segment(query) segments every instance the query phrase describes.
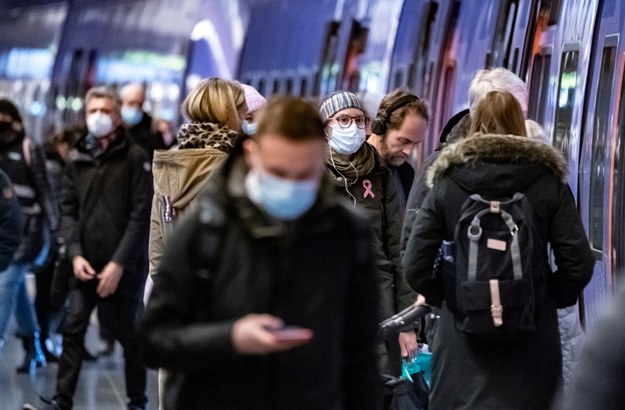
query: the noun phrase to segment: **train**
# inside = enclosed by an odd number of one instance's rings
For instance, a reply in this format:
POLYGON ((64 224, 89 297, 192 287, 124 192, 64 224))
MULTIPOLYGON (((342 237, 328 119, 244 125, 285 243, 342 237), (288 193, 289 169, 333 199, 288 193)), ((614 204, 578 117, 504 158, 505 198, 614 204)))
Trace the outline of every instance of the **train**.
POLYGON ((568 182, 574 195, 597 262, 593 277, 579 306, 585 327, 592 326, 603 304, 623 276, 625 261, 625 144, 621 144, 625 112, 624 86, 625 44, 619 40, 625 33, 625 2, 614 0, 277 0, 71 0, 65 1, 5 0, 0 15, 0 93, 14 98, 25 111, 25 120, 35 139, 42 140, 50 129, 81 121, 84 91, 94 84, 118 86, 129 81, 143 81, 148 87, 148 109, 165 119, 180 122, 178 106, 188 91, 203 77, 216 76, 235 79, 253 86, 266 96, 285 93, 315 100, 337 89, 347 89, 360 94, 373 110, 382 95, 401 86, 428 100, 432 114, 428 134, 414 157, 416 166, 437 147, 440 131, 450 116, 468 106, 468 85, 478 69, 505 66, 527 82, 529 93, 528 117, 542 125, 550 142, 561 150, 569 163, 568 182))

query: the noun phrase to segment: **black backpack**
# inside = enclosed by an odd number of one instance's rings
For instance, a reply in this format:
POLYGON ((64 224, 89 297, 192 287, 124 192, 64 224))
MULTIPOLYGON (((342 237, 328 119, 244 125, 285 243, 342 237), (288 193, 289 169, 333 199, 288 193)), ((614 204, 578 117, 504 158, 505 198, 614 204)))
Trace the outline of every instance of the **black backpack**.
POLYGON ((457 328, 466 335, 489 339, 513 339, 536 332, 537 306, 541 303, 547 268, 546 246, 540 233, 532 205, 523 193, 515 193, 512 198, 487 200, 475 193, 466 200, 461 209, 461 216, 455 227, 454 252, 455 269, 446 269, 445 287, 449 309, 455 314, 457 328))

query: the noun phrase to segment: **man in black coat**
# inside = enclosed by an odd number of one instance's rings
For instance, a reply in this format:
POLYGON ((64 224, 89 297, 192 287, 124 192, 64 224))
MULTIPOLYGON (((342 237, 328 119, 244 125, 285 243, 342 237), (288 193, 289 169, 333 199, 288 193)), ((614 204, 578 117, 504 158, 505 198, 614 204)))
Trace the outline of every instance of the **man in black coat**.
POLYGON ((300 100, 287 97, 269 102, 260 120, 256 136, 242 142, 199 198, 198 207, 184 217, 168 242, 159 268, 154 276, 154 286, 141 331, 142 347, 147 365, 168 369, 169 373, 165 391, 165 409, 380 409, 380 384, 375 351, 378 316, 378 292, 373 260, 370 229, 365 219, 344 202, 324 178, 326 142, 322 123, 316 108, 300 100))
POLYGON ((85 97, 85 109, 88 134, 78 141, 66 166, 63 184, 62 217, 61 232, 68 256, 72 263, 76 286, 70 290, 63 328, 63 352, 59 362, 55 398, 44 409, 70 409, 79 376, 83 353, 84 338, 92 311, 97 306, 102 320, 124 347, 126 386, 130 409, 144 409, 147 401, 145 394, 146 370, 137 356, 136 322, 141 311, 144 284, 147 273, 147 250, 150 208, 152 191, 150 166, 147 154, 138 146, 130 141, 122 125, 119 102, 115 94, 105 88, 92 88, 85 97))

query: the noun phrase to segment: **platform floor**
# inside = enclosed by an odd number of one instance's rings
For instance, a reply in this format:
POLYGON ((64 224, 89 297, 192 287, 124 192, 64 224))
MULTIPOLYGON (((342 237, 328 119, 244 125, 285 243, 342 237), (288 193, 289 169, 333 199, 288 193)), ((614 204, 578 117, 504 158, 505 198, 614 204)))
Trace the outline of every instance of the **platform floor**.
MULTIPOLYGON (((23 350, 18 339, 12 336, 13 332, 9 331, 4 349, 0 353, 0 410, 16 410, 21 409, 24 402, 40 405, 39 395, 53 396, 57 369, 57 364, 50 364, 45 368, 40 368, 33 374, 17 374, 15 368, 20 364, 23 357, 23 350)), ((123 360, 121 347, 117 342, 115 353, 108 357, 101 357, 95 362, 84 362, 74 401, 74 410, 115 410, 126 409, 126 401, 123 371, 123 360)), ((147 394, 148 398, 148 409, 157 410, 157 379, 155 371, 148 370, 147 394)), ((99 351, 102 347, 98 337, 97 323, 92 323, 89 328, 86 339, 86 345, 89 351, 93 353, 99 351)))

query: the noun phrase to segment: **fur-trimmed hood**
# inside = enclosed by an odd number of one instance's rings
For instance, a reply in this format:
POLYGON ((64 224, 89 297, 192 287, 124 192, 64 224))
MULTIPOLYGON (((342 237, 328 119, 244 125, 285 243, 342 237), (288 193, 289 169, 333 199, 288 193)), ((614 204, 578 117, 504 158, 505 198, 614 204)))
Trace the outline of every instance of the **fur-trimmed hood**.
POLYGON ((508 135, 484 134, 475 134, 458 142, 449 145, 441 153, 437 159, 427 171, 427 182, 429 187, 433 186, 435 181, 443 176, 451 173, 455 181, 460 173, 464 176, 459 179, 465 179, 461 185, 472 185, 480 182, 484 183, 481 179, 485 176, 495 175, 499 177, 499 182, 508 181, 510 185, 526 185, 545 172, 552 172, 560 181, 565 181, 567 174, 567 165, 561 153, 548 143, 536 138, 508 135), (479 167, 478 163, 494 165, 498 171, 493 172, 493 167, 479 167), (466 173, 470 173, 471 181, 466 181, 466 173), (463 165, 462 170, 455 173, 455 169, 463 165))

